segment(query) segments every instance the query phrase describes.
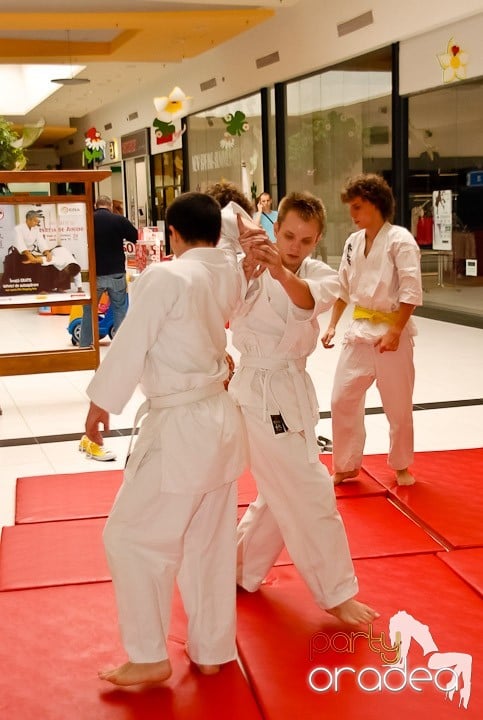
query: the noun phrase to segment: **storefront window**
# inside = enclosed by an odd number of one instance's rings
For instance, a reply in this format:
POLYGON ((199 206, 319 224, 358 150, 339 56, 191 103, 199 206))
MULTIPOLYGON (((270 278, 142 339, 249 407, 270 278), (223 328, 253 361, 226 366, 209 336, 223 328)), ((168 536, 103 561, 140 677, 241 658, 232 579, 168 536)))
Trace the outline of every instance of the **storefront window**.
POLYGON ((322 198, 328 212, 328 226, 326 235, 315 252, 337 268, 344 243, 349 233, 354 230, 347 209, 340 201, 340 191, 347 178, 358 172, 378 172, 389 177, 391 169, 391 95, 392 89, 390 48, 343 64, 333 69, 287 84, 287 123, 286 142, 288 191, 307 190, 322 198))
POLYGON ((262 188, 262 191, 268 191, 273 199, 274 209, 279 197, 277 179, 277 159, 276 136, 275 96, 275 91, 273 87, 268 91, 268 144, 269 166, 269 187, 262 188))
POLYGON ((155 222, 164 221, 167 209, 174 199, 178 195, 182 192, 183 175, 183 158, 181 149, 167 151, 153 156, 155 204, 154 218, 155 222))
POLYGON ((188 134, 188 143, 190 155, 189 184, 191 190, 205 191, 210 184, 224 180, 234 182, 250 198, 254 197, 262 191, 263 172, 262 161, 261 104, 260 94, 255 94, 191 116, 187 120, 188 134))
POLYGON ((411 219, 411 229, 422 249, 423 284, 425 305, 462 312, 481 315, 483 310, 483 128, 481 121, 483 109, 483 81, 463 84, 455 84, 409 98, 409 180, 411 219))

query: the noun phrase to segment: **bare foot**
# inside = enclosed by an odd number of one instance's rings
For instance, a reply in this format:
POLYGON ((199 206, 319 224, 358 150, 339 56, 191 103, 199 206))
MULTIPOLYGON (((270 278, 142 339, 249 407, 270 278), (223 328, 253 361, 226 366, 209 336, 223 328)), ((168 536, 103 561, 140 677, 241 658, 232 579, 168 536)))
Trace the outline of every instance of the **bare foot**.
POLYGON ((326 611, 343 622, 347 624, 356 625, 362 623, 369 623, 378 618, 380 614, 368 606, 352 598, 351 598, 326 611))
POLYGON ((98 672, 99 678, 107 681, 119 686, 127 686, 144 683, 159 683, 168 679, 172 673, 171 665, 169 660, 152 663, 136 663, 128 662, 121 666, 110 670, 98 672))
POLYGON ((201 664, 193 663, 202 674, 207 675, 211 675, 216 674, 220 671, 221 667, 220 665, 205 665, 201 664))
POLYGON ((359 469, 343 472, 337 472, 332 475, 333 484, 335 486, 341 483, 345 480, 351 478, 356 478, 359 474, 359 469))
POLYGON ((203 664, 199 664, 192 660, 189 654, 188 648, 188 644, 186 642, 185 647, 185 653, 189 660, 202 674, 206 675, 210 675, 217 674, 221 668, 220 664, 209 665, 203 664))
POLYGON ((397 484, 401 486, 409 486, 415 484, 416 481, 413 475, 410 474, 407 468, 396 471, 396 476, 397 484))

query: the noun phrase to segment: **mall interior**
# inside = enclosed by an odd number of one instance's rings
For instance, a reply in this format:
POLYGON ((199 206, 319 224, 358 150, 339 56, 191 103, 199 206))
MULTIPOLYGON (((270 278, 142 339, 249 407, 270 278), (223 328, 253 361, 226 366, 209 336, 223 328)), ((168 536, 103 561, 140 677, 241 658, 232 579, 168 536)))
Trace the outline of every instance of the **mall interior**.
MULTIPOLYGON (((37 124, 42 130, 24 152, 28 164, 19 172, 3 165, 0 133, 0 277, 11 243, 9 230, 27 208, 38 208, 46 235, 58 238, 78 257, 82 272, 82 292, 9 294, 0 281, 0 570, 0 718, 54 720, 244 719, 288 720, 321 716, 368 720, 389 711, 394 717, 482 717, 483 496, 478 474, 483 471, 483 1, 361 0, 164 1, 130 0, 86 0, 78 11, 55 0, 44 0, 41 11, 32 0, 2 0, 0 11, 0 72, 13 71, 0 102, 0 115, 25 139, 37 124), (375 385, 367 392, 365 459, 360 479, 336 489, 363 598, 382 611, 374 632, 384 632, 390 646, 390 620, 405 610, 425 626, 426 641, 411 645, 411 666, 427 674, 425 686, 408 683, 397 690, 378 673, 385 664, 363 636, 359 643, 316 607, 285 550, 259 592, 238 594, 238 661, 214 678, 194 673, 184 653, 185 621, 179 598, 175 597, 169 645, 176 671, 164 687, 114 691, 97 679, 98 666, 122 658, 111 585, 99 537, 122 476, 134 417, 144 398, 139 388, 120 415, 112 416, 105 442, 117 459, 99 464, 78 450, 88 408, 86 387, 111 344, 108 333, 83 350, 73 340, 71 322, 96 295, 91 215, 95 198, 107 194, 161 255, 171 252, 163 223, 170 203, 184 191, 202 191, 220 179, 235 183, 254 205, 261 192, 270 192, 275 207, 285 194, 304 189, 323 199, 329 221, 314 255, 337 270, 346 238, 355 229, 339 192, 348 178, 362 172, 380 173, 391 185, 396 201, 395 223, 410 229, 420 247, 423 305, 415 310, 414 487, 397 488, 387 469, 388 423, 375 385), (427 657, 438 650, 455 654, 456 690, 446 690, 427 657), (93 160, 86 151, 94 136, 102 153, 93 160), (42 84, 41 70, 46 70, 50 94, 36 95, 42 84), (174 98, 177 106, 171 120, 162 112, 174 98), (347 675, 336 689, 337 669, 342 665, 347 675), (325 655, 321 637, 333 643, 325 655), (469 656, 469 679, 462 668, 469 656)), ((319 345, 307 362, 319 403, 320 460, 331 470, 331 389, 348 312, 331 351, 319 345)), ((244 477, 239 490, 239 516, 257 493, 251 478, 244 477)), ((134 282, 144 260, 131 248, 126 248, 127 277, 134 282)), ((227 328, 227 348, 237 364, 239 357, 227 328)), ((326 313, 318 318, 322 335, 329 321, 326 313)))

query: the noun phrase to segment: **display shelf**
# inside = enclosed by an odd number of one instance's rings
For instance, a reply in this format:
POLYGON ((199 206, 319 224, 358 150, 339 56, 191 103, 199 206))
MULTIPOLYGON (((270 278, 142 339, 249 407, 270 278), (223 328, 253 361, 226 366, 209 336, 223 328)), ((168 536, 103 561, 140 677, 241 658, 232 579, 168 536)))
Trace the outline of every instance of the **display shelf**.
MULTIPOLYGON (((62 231, 68 238, 71 224, 64 219, 79 209, 79 225, 75 229, 80 238, 79 243, 83 243, 82 250, 86 259, 89 289, 84 298, 77 293, 58 293, 51 289, 46 292, 24 289, 25 285, 20 282, 9 284, 0 301, 0 309, 21 309, 51 305, 65 305, 66 302, 92 306, 97 298, 93 219, 94 205, 94 184, 110 176, 111 170, 26 170, 22 171, 0 171, 0 184, 26 184, 26 191, 0 196, 0 203, 11 215, 6 237, 12 229, 12 218, 18 218, 21 206, 37 206, 51 210, 56 219, 63 213, 63 227, 59 220, 56 227, 59 238, 62 231), (51 191, 49 195, 40 196, 30 191, 31 186, 41 183, 48 183, 51 191), (69 195, 59 194, 60 184, 75 185, 76 193, 69 195)), ((85 370, 98 368, 99 360, 98 312, 92 312, 93 345, 88 348, 73 348, 42 351, 0 353, 0 376, 85 370)), ((24 262, 26 269, 25 278, 29 269, 33 279, 33 269, 24 262)), ((11 243, 7 240, 8 245, 14 245, 13 237, 11 243)), ((2 266, 2 275, 6 272, 2 266)), ((53 284, 52 288, 61 287, 53 284)), ((87 271, 82 267, 83 274, 87 271)))

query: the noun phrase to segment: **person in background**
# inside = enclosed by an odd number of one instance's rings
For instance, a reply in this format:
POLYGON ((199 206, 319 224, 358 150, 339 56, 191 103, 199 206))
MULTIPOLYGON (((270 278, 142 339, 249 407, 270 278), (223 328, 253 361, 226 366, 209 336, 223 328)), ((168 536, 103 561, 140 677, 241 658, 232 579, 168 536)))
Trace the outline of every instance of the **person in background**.
POLYGON ((236 184, 228 181, 219 181, 208 186, 206 193, 217 200, 223 210, 229 202, 235 202, 246 211, 249 216, 251 216, 253 212, 253 207, 251 202, 243 193, 236 184))
POLYGON ((407 229, 391 224, 395 203, 391 189, 383 178, 375 174, 361 174, 350 180, 342 191, 341 200, 349 206, 351 216, 358 229, 346 240, 339 270, 341 292, 333 308, 329 324, 321 339, 324 348, 332 348, 337 325, 347 305, 354 305, 352 320, 346 333, 335 374, 332 396, 333 460, 333 480, 335 484, 357 476, 361 467, 365 438, 364 416, 366 391, 376 381, 390 428, 390 445, 387 463, 394 469, 398 485, 411 485, 416 481, 408 469, 413 461, 413 412, 412 401, 415 373, 413 359, 413 338, 417 331, 411 316, 415 307, 422 304, 420 252, 415 239, 407 229))
MULTIPOLYGON (((127 218, 112 211, 112 201, 108 196, 100 195, 96 201, 94 215, 94 239, 96 263, 96 277, 97 297, 93 306, 97 307, 102 293, 107 292, 113 313, 113 333, 116 333, 125 317, 127 310, 127 288, 124 246, 124 240, 136 244, 138 235, 137 230, 127 218)), ((102 462, 115 460, 117 456, 113 452, 94 442, 85 435, 80 439, 79 450, 86 453, 86 457, 102 462)), ((90 305, 84 305, 80 336, 79 347, 89 347, 92 343, 92 313, 90 305)))
MULTIPOLYGON (((108 295, 113 312, 114 333, 118 330, 126 314, 127 308, 127 289, 124 246, 124 241, 137 243, 138 231, 126 217, 113 213, 111 200, 108 196, 100 195, 95 204, 94 219, 94 240, 96 263, 97 302, 105 291, 108 295)), ((92 321, 90 305, 84 305, 83 316, 81 327, 80 342, 80 347, 89 347, 92 343, 92 321)))
POLYGON ((274 230, 274 225, 277 219, 278 214, 277 211, 272 210, 272 198, 268 192, 262 192, 257 201, 257 211, 253 218, 257 225, 263 228, 272 242, 276 241, 274 230))

